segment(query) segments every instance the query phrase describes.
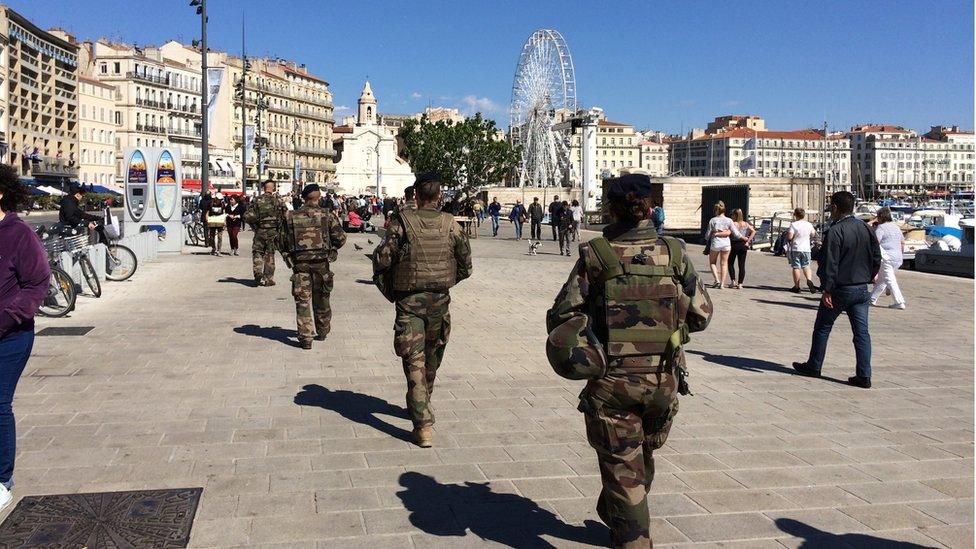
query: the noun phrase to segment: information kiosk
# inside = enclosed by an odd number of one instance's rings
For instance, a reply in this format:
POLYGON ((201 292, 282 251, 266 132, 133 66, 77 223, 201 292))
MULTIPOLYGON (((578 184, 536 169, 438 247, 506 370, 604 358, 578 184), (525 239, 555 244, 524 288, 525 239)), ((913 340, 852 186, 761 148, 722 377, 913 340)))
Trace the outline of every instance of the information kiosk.
POLYGON ((125 173, 125 216, 123 229, 128 235, 153 230, 157 231, 160 236, 159 250, 163 252, 181 252, 183 243, 182 211, 180 212, 182 171, 178 149, 142 147, 126 149, 123 154, 125 173))

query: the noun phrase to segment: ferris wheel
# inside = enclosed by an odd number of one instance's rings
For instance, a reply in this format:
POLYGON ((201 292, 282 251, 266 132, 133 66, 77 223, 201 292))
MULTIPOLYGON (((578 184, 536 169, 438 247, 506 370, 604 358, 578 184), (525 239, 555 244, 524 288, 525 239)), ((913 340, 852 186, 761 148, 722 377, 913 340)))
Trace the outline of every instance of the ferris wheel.
POLYGON ((514 78, 510 111, 510 131, 513 142, 522 146, 522 155, 519 171, 519 185, 543 187, 558 185, 564 180, 569 168, 569 148, 568 135, 558 133, 553 129, 558 111, 567 110, 572 114, 577 109, 575 72, 573 62, 567 44, 559 32, 549 29, 538 29, 530 36, 523 46, 514 78))

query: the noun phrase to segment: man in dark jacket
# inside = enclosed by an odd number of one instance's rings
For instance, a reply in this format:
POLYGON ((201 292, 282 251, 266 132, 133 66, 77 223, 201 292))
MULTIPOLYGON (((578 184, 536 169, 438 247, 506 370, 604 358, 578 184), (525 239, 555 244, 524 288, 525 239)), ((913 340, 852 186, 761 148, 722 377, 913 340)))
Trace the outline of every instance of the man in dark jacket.
POLYGON ((531 240, 540 241, 541 239, 541 222, 544 216, 544 212, 538 197, 534 197, 532 204, 529 205, 528 212, 531 224, 531 240))
POLYGON ((100 217, 85 212, 80 205, 80 201, 84 194, 84 190, 81 186, 73 185, 69 189, 69 193, 62 198, 59 205, 59 222, 64 225, 72 227, 85 224, 92 230, 95 226, 95 222, 101 221, 100 217))
POLYGON ((553 242, 558 240, 558 231, 559 213, 562 208, 562 202, 560 202, 558 196, 553 196, 553 202, 549 205, 548 209, 550 216, 550 223, 552 231, 553 242))
POLYGON ((833 194, 830 201, 831 216, 834 221, 825 235, 818 274, 821 281, 823 294, 814 327, 810 352, 807 362, 796 362, 792 364, 799 374, 815 377, 820 377, 829 336, 834 323, 842 312, 848 315, 854 335, 854 343, 856 358, 856 375, 848 379, 851 385, 863 388, 871 388, 871 342, 868 325, 870 298, 866 285, 873 281, 881 266, 881 256, 880 245, 872 232, 864 222, 853 216, 855 200, 850 192, 842 191, 833 194))

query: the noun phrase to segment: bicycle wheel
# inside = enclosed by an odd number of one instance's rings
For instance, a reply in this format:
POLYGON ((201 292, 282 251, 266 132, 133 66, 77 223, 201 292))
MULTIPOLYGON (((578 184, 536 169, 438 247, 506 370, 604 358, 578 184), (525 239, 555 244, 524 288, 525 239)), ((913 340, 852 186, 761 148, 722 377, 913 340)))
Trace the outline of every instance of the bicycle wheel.
POLYGON ((137 259, 133 251, 126 246, 115 244, 108 245, 106 256, 106 279, 114 281, 123 281, 131 277, 136 270, 138 264, 137 259))
POLYGON ((49 317, 61 317, 65 315, 73 309, 76 301, 76 293, 74 282, 66 272, 59 268, 52 266, 50 283, 47 295, 44 299, 39 309, 39 313, 49 317))
POLYGON ((192 227, 193 232, 196 243, 195 245, 200 246, 206 246, 206 236, 203 224, 200 222, 195 222, 192 227))
POLYGON ((87 256, 83 256, 79 260, 81 271, 86 282, 93 295, 97 298, 101 296, 102 292, 100 283, 90 260, 87 256))

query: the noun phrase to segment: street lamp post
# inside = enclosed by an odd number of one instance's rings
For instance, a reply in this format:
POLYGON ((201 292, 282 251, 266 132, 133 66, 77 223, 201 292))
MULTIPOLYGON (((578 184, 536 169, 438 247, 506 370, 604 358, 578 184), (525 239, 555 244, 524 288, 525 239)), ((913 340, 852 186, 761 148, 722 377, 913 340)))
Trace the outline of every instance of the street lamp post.
POLYGON ((262 122, 262 114, 268 107, 264 94, 259 89, 255 108, 256 120, 256 142, 258 150, 257 167, 257 179, 260 185, 263 173, 263 138, 261 134, 262 122))
MULTIPOLYGON (((246 78, 251 66, 250 61, 244 56, 242 47, 242 71, 240 79, 237 84, 236 95, 240 102, 241 106, 241 151, 242 173, 242 188, 246 193, 247 189, 247 156, 248 150, 246 138, 247 133, 246 130, 246 78)), ((259 186, 260 181, 256 182, 259 186)))
POLYGON ((201 88, 202 120, 201 127, 202 131, 201 172, 201 195, 209 190, 209 142, 208 119, 209 104, 208 61, 207 32, 207 23, 206 0, 191 0, 190 7, 196 7, 196 13, 201 16, 201 62, 202 84, 201 88))

